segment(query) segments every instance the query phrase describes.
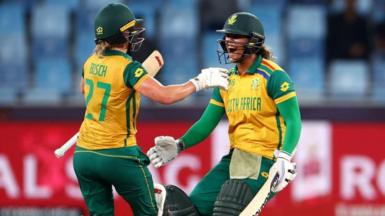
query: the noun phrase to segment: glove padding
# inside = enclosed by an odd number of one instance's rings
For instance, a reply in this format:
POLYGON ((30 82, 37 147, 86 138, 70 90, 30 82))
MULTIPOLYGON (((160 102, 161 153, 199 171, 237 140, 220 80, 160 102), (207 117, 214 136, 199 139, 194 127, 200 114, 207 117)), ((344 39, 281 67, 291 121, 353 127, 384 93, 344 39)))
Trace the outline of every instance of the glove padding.
POLYGON ((269 171, 269 176, 273 176, 275 173, 279 173, 279 177, 278 182, 275 187, 271 188, 272 192, 276 193, 282 190, 287 186, 289 182, 293 181, 297 174, 296 171, 296 165, 295 163, 290 161, 291 160, 291 156, 286 153, 278 151, 277 152, 276 150, 275 155, 277 158, 276 162, 272 166, 269 171))
POLYGON ((223 89, 227 90, 228 86, 228 70, 224 68, 212 67, 208 68, 202 69, 200 74, 196 77, 190 80, 194 85, 196 89, 196 91, 199 91, 203 89, 215 87, 219 87, 223 89))
POLYGON ((155 146, 151 148, 147 151, 147 155, 154 166, 154 167, 158 168, 164 165, 175 158, 176 157, 178 153, 177 142, 173 137, 169 136, 159 136, 154 139, 155 145, 155 146))

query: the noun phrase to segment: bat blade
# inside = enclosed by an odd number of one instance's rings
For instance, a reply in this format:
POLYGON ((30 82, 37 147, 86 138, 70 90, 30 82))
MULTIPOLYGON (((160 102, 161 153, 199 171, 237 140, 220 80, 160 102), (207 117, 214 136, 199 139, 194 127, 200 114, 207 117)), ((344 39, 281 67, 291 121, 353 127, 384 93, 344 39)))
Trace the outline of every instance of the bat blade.
POLYGON ((146 70, 150 76, 154 77, 160 70, 163 67, 164 63, 163 58, 161 54, 158 50, 154 50, 146 59, 142 64, 142 65, 146 70))
POLYGON ((240 216, 254 216, 254 215, 258 216, 260 213, 262 209, 266 204, 269 199, 269 197, 271 193, 271 188, 277 184, 279 177, 279 175, 276 171, 276 173, 268 177, 268 178, 262 187, 246 207, 241 213, 240 216))

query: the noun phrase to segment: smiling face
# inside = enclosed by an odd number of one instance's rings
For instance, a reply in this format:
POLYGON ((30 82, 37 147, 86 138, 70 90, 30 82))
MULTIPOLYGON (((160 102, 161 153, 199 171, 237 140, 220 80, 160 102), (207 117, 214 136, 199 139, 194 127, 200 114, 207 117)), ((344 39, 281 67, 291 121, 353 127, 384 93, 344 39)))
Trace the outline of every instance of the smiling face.
POLYGON ((244 57, 245 51, 245 47, 249 41, 249 40, 247 37, 243 36, 227 34, 225 37, 225 43, 229 58, 232 63, 239 63, 242 59, 244 57))

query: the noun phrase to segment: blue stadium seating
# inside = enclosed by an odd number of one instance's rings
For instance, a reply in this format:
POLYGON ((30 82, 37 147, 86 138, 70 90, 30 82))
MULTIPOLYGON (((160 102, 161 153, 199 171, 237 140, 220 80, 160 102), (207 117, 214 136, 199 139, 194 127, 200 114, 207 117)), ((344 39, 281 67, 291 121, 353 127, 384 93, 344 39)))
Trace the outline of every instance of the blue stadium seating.
POLYGON ((288 72, 293 80, 296 91, 300 100, 318 100, 323 96, 324 92, 324 87, 325 83, 324 82, 325 78, 324 73, 324 66, 323 62, 316 58, 308 58, 305 57, 301 58, 295 58, 291 59, 289 68, 288 72))
POLYGON ((2 1, 6 4, 10 3, 13 4, 18 4, 24 8, 24 9, 29 10, 33 7, 36 6, 39 0, 4 0, 2 1))
POLYGON ((99 10, 101 8, 105 6, 110 3, 125 3, 125 1, 123 0, 83 0, 84 7, 87 8, 91 8, 99 10))
POLYGON ((203 67, 225 67, 224 62, 220 63, 218 59, 217 50, 221 50, 222 49, 217 42, 218 39, 221 39, 221 34, 213 32, 207 32, 203 34, 202 41, 202 57, 203 67))
POLYGON ((38 106, 48 106, 50 105, 55 106, 59 105, 62 101, 62 95, 58 91, 51 89, 49 91, 46 89, 37 88, 33 88, 28 90, 28 91, 24 93, 21 99, 24 104, 38 106))
POLYGON ((5 106, 9 105, 13 105, 17 103, 18 99, 18 92, 13 88, 0 88, 0 105, 5 105, 5 106))
POLYGON ((290 6, 288 9, 287 28, 288 38, 291 39, 303 37, 306 37, 322 39, 326 32, 326 12, 324 7, 311 5, 312 6, 290 6))
POLYGON ((92 33, 86 32, 80 32, 76 35, 75 42, 75 54, 74 52, 75 59, 75 63, 76 65, 83 64, 86 59, 92 54, 93 50, 95 47, 94 37, 92 33))
POLYGON ((83 33, 88 33, 94 35, 94 20, 96 16, 99 9, 100 8, 88 8, 80 7, 75 10, 75 32, 76 34, 83 33))
POLYGON ((297 38, 296 38, 289 40, 288 52, 290 57, 301 58, 308 57, 319 58, 323 59, 325 54, 324 53, 324 41, 320 39, 301 37, 297 38))
POLYGON ((275 56, 279 64, 283 64, 285 61, 284 47, 282 43, 283 39, 282 34, 283 36, 282 16, 283 6, 287 2, 284 0, 276 1, 275 0, 273 4, 271 1, 259 0, 260 1, 255 1, 248 7, 243 10, 248 11, 254 14, 259 18, 262 23, 264 27, 265 34, 266 40, 265 38, 265 43, 271 50, 275 56))
POLYGON ((169 58, 166 58, 170 60, 165 64, 164 68, 160 73, 160 78, 161 82, 168 85, 173 84, 178 84, 183 83, 187 81, 197 75, 200 71, 197 66, 195 59, 189 58, 185 58, 187 59, 177 61, 173 61, 169 58))
POLYGON ((65 38, 66 40, 69 35, 70 26, 69 25, 69 15, 68 8, 58 5, 37 5, 32 11, 32 22, 31 20, 32 28, 32 33, 33 37, 52 36, 60 38, 65 38))
MULTIPOLYGON (((372 12, 372 8, 374 1, 378 2, 380 0, 356 0, 357 3, 356 4, 357 9, 360 14, 368 14, 372 12)), ((331 8, 333 12, 341 11, 344 10, 345 6, 345 0, 333 0, 332 3, 331 8)))
POLYGON ((66 105, 75 106, 82 106, 82 108, 85 104, 85 100, 84 96, 81 92, 77 91, 79 92, 72 92, 66 95, 63 100, 64 100, 66 105))
POLYGON ((26 37, 25 14, 25 10, 21 4, 17 3, 7 3, 5 4, 0 4, 0 47, 1 45, 0 54, 0 62, 11 62, 15 63, 20 62, 23 64, 27 61, 28 53, 28 47, 26 41, 26 37))
POLYGON ((279 7, 281 9, 287 4, 288 0, 273 0, 275 1, 267 0, 251 0, 252 4, 255 5, 273 5, 279 7))
POLYGON ((71 67, 69 60, 63 58, 57 59, 51 58, 53 59, 42 59, 37 62, 36 66, 36 70, 34 78, 34 89, 45 89, 49 91, 57 91, 61 93, 66 93, 70 91, 72 87, 72 82, 71 67))
POLYGON ((371 14, 371 17, 374 22, 374 23, 378 23, 384 20, 385 20, 385 15, 384 11, 385 5, 385 1, 383 0, 378 0, 374 2, 373 7, 371 14))
POLYGON ((69 35, 69 17, 68 8, 60 5, 38 5, 32 12, 32 50, 33 58, 36 59, 48 57, 52 57, 63 58, 68 57, 69 53, 69 47, 68 43, 69 35))
POLYGON ((153 7, 157 9, 163 5, 166 1, 170 1, 168 0, 142 0, 139 2, 136 0, 126 0, 128 6, 130 9, 133 4, 139 4, 137 3, 141 4, 142 3, 147 4, 151 4, 152 6, 153 7))
POLYGON ((52 57, 57 58, 68 58, 69 56, 69 46, 67 38, 59 38, 50 36, 47 36, 43 37, 37 37, 32 40, 32 54, 33 60, 37 60, 43 58, 48 58, 52 57))
POLYGON ((265 32, 265 34, 267 37, 271 34, 282 34, 282 17, 281 19, 282 12, 282 8, 279 7, 279 5, 273 4, 263 5, 257 4, 253 4, 250 8, 246 8, 245 10, 250 12, 257 16, 263 24, 265 32))
POLYGON ((322 63, 322 66, 316 65, 314 69, 317 70, 320 68, 323 70, 324 55, 324 39, 326 31, 326 12, 324 7, 319 5, 296 5, 292 6, 289 6, 288 11, 287 26, 286 30, 288 41, 287 51, 288 57, 293 58, 302 58, 306 59, 311 58, 318 63, 322 63))
POLYGON ((79 105, 83 106, 85 103, 84 95, 80 92, 80 81, 82 77, 81 72, 82 74, 82 66, 84 65, 77 65, 74 70, 72 82, 72 87, 65 95, 64 99, 66 104, 73 105, 79 105))
POLYGON ((162 8, 161 7, 162 13, 160 17, 160 38, 163 39, 171 36, 176 37, 181 37, 190 38, 198 36, 199 25, 198 14, 197 8, 193 7, 189 8, 183 8, 173 5, 167 5, 162 8))
POLYGON ((15 33, 23 35, 25 34, 25 13, 24 9, 21 4, 9 3, 11 4, 0 4, 0 35, 7 34, 15 34, 15 33))
POLYGON ((17 64, 25 64, 28 60, 28 47, 25 35, 15 32, 16 33, 4 34, 0 34, 0 47, 1 45, 0 54, 0 62, 5 62, 17 64))
POLYGON ((0 88, 9 89, 13 89, 16 91, 26 90, 28 86, 29 74, 27 71, 27 66, 24 64, 16 64, 12 62, 8 62, 4 63, 0 63, 0 88))
POLYGON ((381 61, 374 61, 373 66, 373 99, 377 101, 380 101, 385 102, 385 69, 384 71, 385 65, 385 61, 383 60, 381 61))
POLYGON ((294 4, 300 4, 315 5, 324 5, 327 3, 323 0, 291 0, 291 2, 289 3, 294 4))
POLYGON ((196 7, 199 1, 200 0, 170 0, 167 2, 171 5, 176 6, 182 8, 192 7, 196 7))
POLYGON ((170 37, 160 42, 161 48, 160 50, 164 57, 165 63, 164 69, 161 71, 160 76, 161 81, 167 84, 172 84, 184 82, 191 78, 199 73, 198 69, 197 58, 197 44, 195 38, 191 39, 188 39, 184 37, 170 37))
POLYGON ((80 5, 80 1, 82 0, 66 0, 62 1, 54 0, 44 0, 44 3, 48 5, 60 5, 66 7, 66 8, 71 10, 78 7, 80 5))
POLYGON ((285 47, 283 44, 284 40, 283 40, 281 35, 276 33, 275 33, 267 36, 265 43, 265 44, 269 50, 270 49, 272 52, 276 62, 281 65, 284 65, 285 61, 286 63, 285 47))
MULTIPOLYGON (((50 103, 59 103, 62 99, 61 95, 75 91, 73 85, 79 81, 73 81, 71 69, 75 66, 79 67, 94 49, 94 18, 100 8, 111 2, 110 0, 0 0, 0 88, 0 104, 14 104, 18 102, 18 93, 25 92, 23 102, 34 103, 34 100, 50 103), (41 96, 43 92, 53 92, 49 95, 41 96), (71 23, 73 13, 75 20, 71 23)), ((317 97, 327 93, 336 98, 359 99, 370 95, 374 101, 385 101, 385 75, 383 62, 373 62, 371 75, 368 66, 358 62, 335 62, 331 65, 329 77, 325 78, 324 49, 327 13, 341 11, 344 6, 344 0, 333 0, 329 9, 322 0, 237 0, 242 7, 241 10, 252 12, 260 18, 265 27, 266 45, 271 48, 280 65, 288 65, 287 70, 295 82, 300 99, 308 92, 317 97)), ((218 64, 216 40, 222 36, 213 32, 200 32, 199 0, 113 0, 112 2, 124 1, 138 17, 145 19, 146 37, 158 42, 167 64, 158 77, 167 84, 171 84, 184 82, 199 73, 200 67, 229 67, 230 65, 218 64)), ((385 18, 384 8, 385 0, 357 0, 359 13, 368 15, 375 23, 385 18)))
POLYGON ((343 61, 341 60, 332 62, 330 66, 330 75, 328 83, 330 84, 329 88, 329 92, 331 96, 342 99, 346 98, 346 96, 351 97, 347 99, 360 99, 367 95, 369 88, 369 70, 368 66, 365 62, 361 61, 343 61))
POLYGON ((146 29, 145 33, 146 37, 154 38, 156 33, 156 22, 155 18, 157 9, 158 11, 158 6, 154 5, 155 4, 149 1, 135 1, 130 4, 129 5, 130 9, 132 10, 136 17, 137 18, 145 19, 144 20, 144 26, 146 29))

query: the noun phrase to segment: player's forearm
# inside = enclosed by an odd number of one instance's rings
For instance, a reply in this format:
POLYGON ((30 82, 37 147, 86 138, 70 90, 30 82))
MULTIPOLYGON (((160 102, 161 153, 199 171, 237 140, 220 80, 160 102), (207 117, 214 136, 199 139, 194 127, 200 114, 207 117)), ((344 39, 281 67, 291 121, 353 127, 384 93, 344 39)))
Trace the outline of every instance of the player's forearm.
POLYGON ((296 147, 300 137, 301 129, 301 119, 297 97, 293 97, 293 98, 279 104, 278 105, 278 109, 282 116, 283 116, 286 126, 286 131, 283 144, 282 151, 286 152, 292 155, 296 147))
POLYGON ((173 85, 165 86, 160 83, 156 80, 152 78, 146 78, 148 79, 144 80, 138 89, 139 93, 147 97, 156 102, 158 102, 164 104, 171 104, 181 100, 194 93, 196 90, 194 86, 191 82, 187 82, 183 84, 177 85, 173 85))
POLYGON ((163 99, 163 104, 171 104, 179 101, 196 92, 196 89, 194 85, 190 82, 185 82, 187 83, 176 85, 172 85, 164 86, 164 87, 160 93, 161 96, 159 97, 163 99))
POLYGON ((181 137, 181 139, 184 144, 184 149, 188 148, 202 141, 209 136, 209 135, 220 121, 224 113, 224 108, 211 104, 209 104, 202 115, 200 119, 181 137))

